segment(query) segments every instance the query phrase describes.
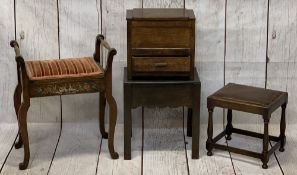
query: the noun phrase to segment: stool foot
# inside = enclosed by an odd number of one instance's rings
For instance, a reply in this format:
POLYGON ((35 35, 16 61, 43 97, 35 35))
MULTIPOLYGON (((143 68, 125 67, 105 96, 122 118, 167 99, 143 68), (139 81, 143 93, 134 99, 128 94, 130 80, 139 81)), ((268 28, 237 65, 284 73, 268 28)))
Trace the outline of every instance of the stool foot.
POLYGON ((280 153, 281 152, 284 152, 286 150, 283 148, 279 148, 280 153))
POLYGON ((20 138, 18 141, 19 142, 16 142, 14 146, 15 146, 15 149, 18 149, 22 147, 23 143, 20 138))
POLYGON ((231 140, 232 139, 231 135, 229 135, 226 137, 227 140, 231 140))
POLYGON ((263 164, 262 167, 263 169, 267 169, 268 167, 268 165, 267 164, 263 164))
POLYGON ((106 133, 102 133, 102 138, 107 139, 108 139, 108 133, 104 132, 106 133))
POLYGON ((112 153, 111 154, 112 159, 118 159, 119 158, 119 154, 116 152, 112 153))
POLYGON ((23 170, 27 169, 28 165, 28 163, 26 162, 22 162, 24 163, 20 163, 19 166, 19 170, 23 170))
POLYGON ((208 156, 212 156, 214 154, 210 151, 208 151, 207 154, 208 156))

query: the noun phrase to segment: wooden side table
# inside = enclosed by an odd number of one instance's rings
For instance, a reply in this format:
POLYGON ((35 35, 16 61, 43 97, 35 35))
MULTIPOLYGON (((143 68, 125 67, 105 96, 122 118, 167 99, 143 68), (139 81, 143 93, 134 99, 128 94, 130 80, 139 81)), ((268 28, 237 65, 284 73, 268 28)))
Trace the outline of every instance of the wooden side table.
POLYGON ((127 68, 124 68, 124 160, 131 160, 131 135, 132 127, 131 112, 132 108, 136 108, 140 106, 153 107, 174 107, 185 106, 189 108, 188 113, 188 128, 187 135, 190 136, 192 135, 192 159, 199 159, 199 145, 200 123, 200 106, 201 84, 196 68, 193 80, 128 80, 127 73, 127 68))
POLYGON ((268 167, 269 156, 274 153, 277 148, 282 152, 284 151, 285 141, 285 131, 286 127, 285 118, 285 111, 288 100, 288 93, 284 92, 278 91, 231 83, 230 83, 207 98, 207 105, 209 114, 208 127, 208 138, 206 143, 206 147, 208 151, 207 154, 209 156, 213 155, 212 150, 214 148, 224 150, 257 158, 261 159, 263 163, 262 168, 267 169, 268 167), (232 110, 236 110, 249 113, 258 114, 262 116, 264 125, 264 134, 249 131, 240 129, 233 127, 232 122, 232 110), (263 139, 263 151, 260 153, 256 152, 219 144, 217 142, 226 135, 227 136, 227 140, 231 140, 231 133, 235 133, 252 137, 263 139), (213 111, 215 107, 228 108, 227 119, 227 125, 224 131, 215 137, 213 137, 213 111), (280 135, 277 137, 269 135, 268 128, 269 130, 269 121, 273 112, 281 106, 282 110, 280 125, 280 135), (269 141, 273 141, 277 143, 268 150, 269 141))

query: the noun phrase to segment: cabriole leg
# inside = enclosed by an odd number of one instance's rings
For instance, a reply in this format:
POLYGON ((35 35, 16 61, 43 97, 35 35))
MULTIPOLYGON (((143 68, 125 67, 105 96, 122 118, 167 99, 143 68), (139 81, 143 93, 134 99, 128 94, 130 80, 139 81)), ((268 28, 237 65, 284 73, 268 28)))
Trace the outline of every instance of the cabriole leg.
POLYGON ((105 115, 106 99, 105 94, 104 92, 100 92, 99 111, 100 109, 99 114, 99 120, 100 132, 102 136, 102 138, 108 139, 106 138, 108 138, 108 134, 105 130, 105 115))
POLYGON ((15 111, 17 118, 19 129, 19 135, 18 140, 15 144, 15 148, 18 149, 22 147, 23 143, 20 132, 20 126, 19 119, 19 115, 18 115, 21 104, 21 96, 22 90, 21 85, 18 84, 15 89, 14 94, 14 105, 15 111))
POLYGON ((21 135, 20 135, 24 145, 24 157, 23 162, 19 164, 19 169, 22 170, 26 169, 28 165, 30 157, 29 142, 28 138, 27 123, 27 112, 29 108, 30 104, 29 100, 24 100, 24 102, 22 103, 18 114, 19 118, 20 131, 21 135))
POLYGON ((107 101, 109 104, 109 112, 110 116, 109 125, 109 130, 108 143, 109 151, 111 155, 112 159, 118 159, 119 156, 117 152, 115 152, 114 147, 114 135, 116 123, 117 117, 117 106, 115 100, 111 95, 107 95, 107 101))

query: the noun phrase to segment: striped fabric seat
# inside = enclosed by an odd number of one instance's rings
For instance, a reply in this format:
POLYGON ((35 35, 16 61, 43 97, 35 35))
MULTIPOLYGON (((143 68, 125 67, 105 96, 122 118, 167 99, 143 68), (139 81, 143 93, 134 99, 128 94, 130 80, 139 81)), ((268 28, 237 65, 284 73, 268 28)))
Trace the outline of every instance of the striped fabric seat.
POLYGON ((27 73, 30 80, 38 80, 53 79, 68 78, 79 77, 90 76, 103 77, 104 71, 101 67, 102 66, 98 66, 94 59, 90 57, 86 57, 84 58, 74 58, 62 59, 46 60, 30 61, 26 61, 25 64, 27 73))

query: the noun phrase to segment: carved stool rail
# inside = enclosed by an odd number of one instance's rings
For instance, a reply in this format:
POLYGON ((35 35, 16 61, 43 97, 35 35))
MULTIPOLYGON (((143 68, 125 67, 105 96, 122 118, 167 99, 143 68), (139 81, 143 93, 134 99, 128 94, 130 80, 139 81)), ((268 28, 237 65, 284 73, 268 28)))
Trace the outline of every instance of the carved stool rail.
POLYGON ((117 117, 117 106, 112 94, 112 64, 114 55, 116 55, 116 50, 110 47, 108 43, 104 39, 103 35, 96 36, 95 51, 93 57, 48 60, 36 61, 25 61, 20 53, 19 46, 16 41, 11 41, 10 44, 14 48, 16 55, 18 82, 14 95, 14 105, 19 127, 19 139, 15 146, 16 150, 17 149, 24 145, 24 161, 19 165, 19 169, 23 170, 27 168, 29 162, 30 156, 29 144, 27 126, 27 114, 30 104, 30 98, 37 97, 72 94, 100 92, 100 112, 99 116, 100 122, 100 131, 103 138, 108 138, 108 145, 110 154, 113 159, 117 159, 118 155, 114 149, 114 134, 117 117), (106 100, 109 105, 110 119, 109 134, 105 133, 104 122, 106 100), (21 95, 23 95, 23 102, 21 96, 21 95))
POLYGON ((269 156, 274 153, 274 152, 278 147, 280 152, 284 152, 285 140, 285 131, 286 127, 285 118, 285 111, 288 99, 288 94, 285 92, 278 91, 248 86, 230 83, 224 87, 216 92, 212 95, 207 98, 207 105, 209 114, 208 127, 207 134, 208 132, 208 138, 206 143, 206 147, 208 151, 207 154, 209 156, 213 155, 212 150, 214 148, 224 150, 257 158, 261 159, 263 163, 262 168, 267 169, 268 167, 269 156), (236 128, 232 127, 232 110, 236 110, 261 115, 264 121, 264 134, 257 133, 249 131, 236 128), (239 134, 263 139, 263 149, 262 153, 258 153, 215 143, 218 141, 226 135, 227 135, 227 140, 231 140, 231 133, 235 133, 239 134), (217 136, 213 138, 213 111, 215 107, 228 108, 227 117, 227 125, 224 131, 217 136), (280 133, 279 137, 270 136, 268 132, 268 126, 271 115, 275 110, 281 106, 282 110, 280 125, 280 133), (277 142, 269 151, 268 148, 269 140, 277 142))

